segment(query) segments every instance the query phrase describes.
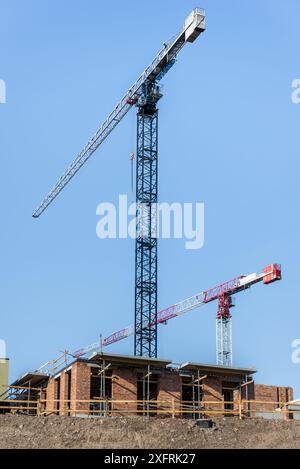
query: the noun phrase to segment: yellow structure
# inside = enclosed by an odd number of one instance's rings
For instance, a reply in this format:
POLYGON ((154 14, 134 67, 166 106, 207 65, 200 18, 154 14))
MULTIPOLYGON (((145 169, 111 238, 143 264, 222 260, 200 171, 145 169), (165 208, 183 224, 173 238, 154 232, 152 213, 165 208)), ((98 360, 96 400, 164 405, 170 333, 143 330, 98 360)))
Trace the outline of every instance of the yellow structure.
POLYGON ((0 358, 0 401, 4 399, 5 399, 7 390, 8 388, 8 377, 9 363, 9 359, 7 358, 0 358))

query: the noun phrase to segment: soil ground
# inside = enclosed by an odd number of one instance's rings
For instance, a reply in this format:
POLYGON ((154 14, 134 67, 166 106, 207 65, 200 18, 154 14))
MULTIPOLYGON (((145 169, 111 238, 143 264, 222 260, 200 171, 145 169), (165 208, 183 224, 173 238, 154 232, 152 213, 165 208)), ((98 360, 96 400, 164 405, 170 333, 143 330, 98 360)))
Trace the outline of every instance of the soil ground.
POLYGON ((192 420, 144 418, 140 417, 102 419, 62 417, 53 416, 49 417, 38 417, 6 414, 0 416, 0 448, 98 448, 112 449, 131 448, 157 449, 236 448, 300 448, 300 421, 284 421, 257 419, 240 420, 236 418, 219 418, 215 420, 216 426, 211 429, 200 429, 192 420))

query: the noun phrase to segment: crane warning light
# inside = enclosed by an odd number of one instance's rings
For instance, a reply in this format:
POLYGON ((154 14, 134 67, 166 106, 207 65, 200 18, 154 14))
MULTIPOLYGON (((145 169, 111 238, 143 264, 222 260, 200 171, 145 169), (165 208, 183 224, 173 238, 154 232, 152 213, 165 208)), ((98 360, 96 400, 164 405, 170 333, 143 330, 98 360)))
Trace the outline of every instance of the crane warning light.
POLYGON ((281 265, 279 264, 271 264, 263 269, 263 273, 267 273, 266 274, 263 279, 263 283, 266 284, 268 284, 278 280, 281 280, 281 265))

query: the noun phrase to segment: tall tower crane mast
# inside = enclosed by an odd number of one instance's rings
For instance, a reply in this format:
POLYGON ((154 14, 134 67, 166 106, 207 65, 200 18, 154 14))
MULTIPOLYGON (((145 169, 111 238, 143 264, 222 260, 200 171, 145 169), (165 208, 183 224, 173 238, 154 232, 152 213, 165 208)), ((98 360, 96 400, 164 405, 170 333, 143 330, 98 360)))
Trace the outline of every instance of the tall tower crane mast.
POLYGON ((137 227, 135 265, 135 300, 134 351, 135 355, 157 357, 157 262, 156 207, 158 192, 157 188, 158 182, 157 176, 158 156, 158 114, 157 103, 162 96, 159 82, 174 64, 178 54, 186 43, 192 43, 205 29, 205 10, 195 8, 186 19, 183 28, 177 36, 163 47, 150 64, 117 104, 106 119, 48 194, 35 210, 33 214, 34 219, 39 217, 53 201, 103 142, 133 106, 137 105, 137 158, 136 191, 137 213, 137 227))

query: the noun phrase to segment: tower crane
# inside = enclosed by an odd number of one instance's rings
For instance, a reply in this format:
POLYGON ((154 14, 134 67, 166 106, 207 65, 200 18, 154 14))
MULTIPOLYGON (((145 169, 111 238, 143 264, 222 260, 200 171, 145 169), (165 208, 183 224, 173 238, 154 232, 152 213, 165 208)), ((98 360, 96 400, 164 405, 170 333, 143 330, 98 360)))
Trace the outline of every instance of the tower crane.
POLYGON ((151 63, 115 106, 109 115, 61 177, 53 188, 33 212, 33 218, 39 217, 60 193, 80 169, 94 153, 133 106, 137 106, 137 147, 136 170, 136 193, 137 213, 135 261, 135 299, 134 350, 135 355, 157 357, 157 239, 156 232, 157 224, 155 207, 158 199, 158 111, 157 104, 162 96, 160 81, 175 63, 179 53, 187 43, 193 43, 199 35, 205 31, 205 11, 196 7, 186 19, 183 27, 178 35, 169 42, 164 44, 162 48, 151 63))
MULTIPOLYGON (((182 315, 213 301, 218 301, 218 305, 216 321, 216 357, 217 365, 226 366, 232 366, 232 339, 231 316, 230 310, 233 305, 232 299, 232 295, 248 289, 255 284, 261 282, 264 284, 269 284, 276 281, 281 280, 281 266, 278 264, 271 264, 266 267, 259 273, 253 273, 246 276, 242 275, 226 282, 204 291, 159 311, 157 315, 156 324, 166 324, 169 320, 182 315)), ((123 329, 112 334, 99 343, 99 342, 92 344, 73 353, 73 357, 79 357, 103 347, 105 347, 124 339, 134 334, 134 326, 131 325, 123 329)))

